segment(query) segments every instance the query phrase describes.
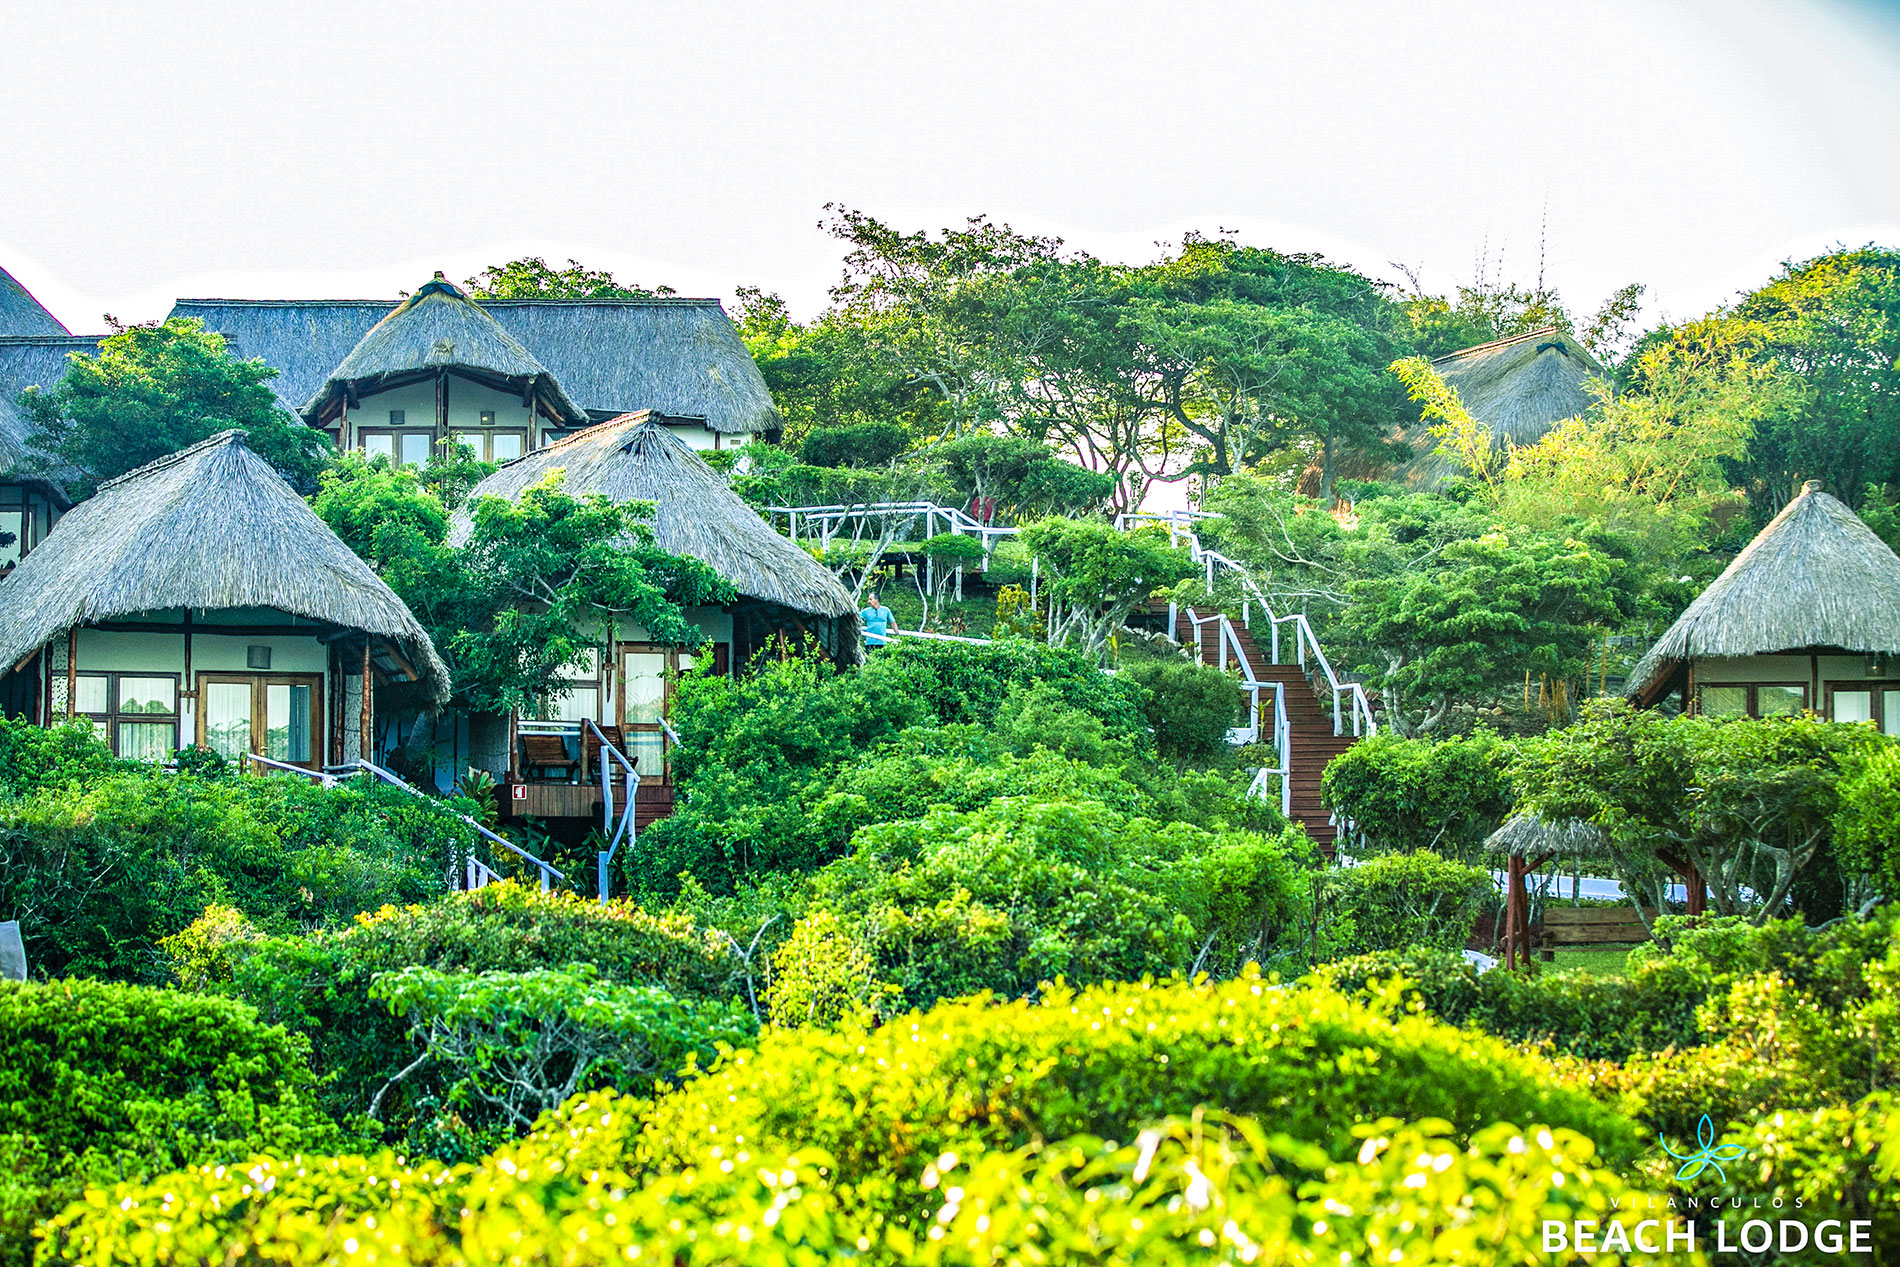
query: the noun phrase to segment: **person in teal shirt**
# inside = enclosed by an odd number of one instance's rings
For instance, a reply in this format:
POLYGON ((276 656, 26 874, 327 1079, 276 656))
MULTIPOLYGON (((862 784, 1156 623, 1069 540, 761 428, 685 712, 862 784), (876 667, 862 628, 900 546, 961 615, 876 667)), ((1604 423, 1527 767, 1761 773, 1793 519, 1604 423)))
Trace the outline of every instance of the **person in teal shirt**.
POLYGON ((897 628, 894 615, 889 609, 880 605, 877 594, 873 592, 867 595, 868 604, 860 613, 866 645, 872 647, 888 645, 890 633, 897 628))

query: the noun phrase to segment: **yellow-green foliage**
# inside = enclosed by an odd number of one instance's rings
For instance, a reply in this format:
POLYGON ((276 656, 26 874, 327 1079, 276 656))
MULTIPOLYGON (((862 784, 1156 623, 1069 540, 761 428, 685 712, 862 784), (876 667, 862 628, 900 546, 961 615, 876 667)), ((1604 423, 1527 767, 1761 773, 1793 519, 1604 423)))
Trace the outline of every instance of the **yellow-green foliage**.
POLYGON ((180 932, 159 940, 158 944, 180 985, 188 990, 209 991, 233 981, 235 959, 233 951, 262 939, 262 933, 235 907, 213 903, 206 906, 203 915, 180 932))
POLYGON ((798 921, 788 939, 772 956, 773 977, 764 997, 773 1023, 791 1028, 806 1025, 828 1026, 874 1011, 874 1003, 891 993, 894 988, 877 983, 875 960, 861 938, 852 934, 830 910, 818 910, 798 921))

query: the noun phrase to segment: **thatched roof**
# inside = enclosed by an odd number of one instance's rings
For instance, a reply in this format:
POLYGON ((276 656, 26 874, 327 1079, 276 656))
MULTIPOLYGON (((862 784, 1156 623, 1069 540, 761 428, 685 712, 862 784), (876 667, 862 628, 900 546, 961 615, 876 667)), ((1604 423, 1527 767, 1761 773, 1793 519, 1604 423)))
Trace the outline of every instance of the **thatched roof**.
MULTIPOLYGON (((49 391, 65 377, 72 353, 96 354, 101 336, 58 336, 0 337, 0 478, 12 472, 16 480, 20 478, 17 469, 37 455, 26 444, 35 426, 17 403, 20 395, 30 385, 49 391)), ((34 478, 28 481, 41 484, 64 505, 64 496, 51 481, 34 478)))
POLYGON ((637 411, 704 420, 713 430, 728 434, 761 433, 778 429, 782 424, 759 368, 717 300, 658 297, 654 299, 569 301, 499 300, 483 304, 501 324, 541 355, 577 399, 593 411, 615 416, 637 411))
POLYGON ((339 400, 359 398, 401 383, 434 376, 446 370, 537 398, 552 415, 566 422, 585 423, 589 415, 571 400, 547 367, 475 302, 439 273, 368 331, 299 411, 314 422, 339 400))
MULTIPOLYGON (((658 298, 579 300, 480 300, 480 306, 548 368, 571 398, 595 417, 605 418, 645 409, 675 417, 703 418, 713 430, 729 434, 761 433, 782 425, 762 376, 716 299, 658 298)), ((207 328, 227 335, 236 355, 261 358, 281 372, 272 385, 290 409, 299 411, 358 343, 395 306, 388 300, 271 301, 186 299, 175 304, 170 316, 200 318, 207 328)))
POLYGON ((1549 855, 1595 857, 1608 856, 1608 844, 1602 830, 1589 822, 1573 819, 1554 823, 1534 813, 1515 815, 1485 840, 1485 852, 1525 858, 1535 858, 1549 855))
MULTIPOLYGON (((607 421, 508 463, 475 487, 469 497, 496 496, 513 500, 557 469, 563 470, 565 491, 574 496, 598 494, 617 502, 652 501, 656 544, 668 552, 700 559, 732 583, 741 594, 816 615, 836 617, 855 613, 853 598, 831 572, 769 526, 695 451, 644 412, 607 421)), ((465 542, 471 526, 466 508, 456 514, 450 541, 465 542)))
POLYGON ((1900 654, 1900 557, 1842 502, 1821 490, 1820 481, 1809 481, 1803 493, 1780 512, 1686 610, 1646 654, 1629 676, 1626 695, 1643 698, 1685 661, 1707 657, 1732 657, 1823 648, 1855 653, 1900 654))
POLYGON ((350 550, 269 465, 245 446, 241 431, 227 431, 101 485, 96 494, 61 518, 47 538, 0 583, 0 665, 14 665, 75 625, 170 609, 269 608, 346 629, 378 634, 396 645, 413 665, 426 692, 439 704, 449 697, 449 675, 427 635, 401 600, 350 550))
MULTIPOLYGON (((1582 415, 1595 400, 1585 385, 1591 377, 1607 377, 1606 371, 1573 337, 1553 327, 1546 328, 1450 353, 1433 361, 1433 368, 1456 392, 1471 416, 1488 426, 1498 447, 1534 445, 1556 423, 1582 415)), ((1436 451, 1437 442, 1422 425, 1403 435, 1418 455, 1399 470, 1399 478, 1412 486, 1429 489, 1441 486, 1455 473, 1453 463, 1436 451)))
POLYGON ((0 336, 61 336, 70 333, 41 303, 4 268, 0 268, 0 336))

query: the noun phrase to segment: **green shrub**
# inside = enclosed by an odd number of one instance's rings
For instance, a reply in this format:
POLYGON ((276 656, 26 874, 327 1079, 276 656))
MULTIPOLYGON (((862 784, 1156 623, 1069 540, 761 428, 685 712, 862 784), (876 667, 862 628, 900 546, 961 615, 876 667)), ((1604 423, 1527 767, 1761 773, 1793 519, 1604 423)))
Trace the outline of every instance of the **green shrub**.
POLYGON ((872 422, 815 428, 806 435, 799 452, 799 462, 816 467, 886 467, 910 447, 911 435, 902 425, 891 422, 872 422))
POLYGON ((211 780, 148 769, 102 775, 68 787, 42 789, 0 804, 0 908, 20 919, 31 965, 50 975, 89 975, 154 982, 169 975, 156 943, 183 930, 212 903, 233 907, 268 932, 339 923, 387 901, 417 901, 443 891, 448 864, 469 846, 468 828, 442 805, 366 779, 327 789, 299 779, 240 776, 211 780))
POLYGON ((1228 730, 1245 721, 1245 702, 1231 673, 1171 656, 1166 659, 1129 662, 1118 669, 1118 676, 1142 689, 1144 714, 1161 756, 1183 765, 1216 763, 1229 755, 1228 730))
POLYGON ((920 1006, 986 989, 1007 997, 1031 995, 1052 979, 1091 982, 1206 970, 1228 976, 1249 960, 1270 964, 1304 959, 1310 933, 1305 839, 1296 832, 1277 838, 1234 832, 1213 833, 1181 822, 1163 824, 1118 812, 1096 801, 1046 802, 1027 797, 1004 797, 970 813, 936 809, 919 819, 869 825, 854 837, 854 853, 813 876, 812 902, 863 928, 881 977, 899 988, 902 1006, 920 1006))
POLYGON ((491 1145, 528 1130, 538 1117, 580 1092, 608 1088, 648 1090, 656 1080, 675 1077, 696 1062, 711 1062, 723 1047, 748 1040, 757 1028, 751 1013, 736 1001, 720 1004, 677 999, 663 989, 604 981, 590 964, 517 972, 444 972, 414 966, 375 977, 369 993, 409 1024, 414 1060, 371 1099, 372 1116, 380 1110, 384 1095, 426 1063, 435 1069, 443 1103, 455 1113, 465 1153, 476 1140, 491 1145))
POLYGON ((808 1147, 789 1154, 712 1145, 699 1166, 655 1176, 629 1164, 626 1102, 604 1095, 577 1102, 548 1129, 473 1168, 412 1168, 391 1157, 330 1159, 292 1165, 261 1158, 248 1169, 210 1167, 96 1194, 58 1220, 49 1247, 74 1264, 254 1262, 310 1267, 351 1260, 578 1267, 631 1262, 808 1264, 865 1259, 906 1267, 990 1267, 997 1262, 1157 1267, 1210 1262, 1309 1263, 1400 1261, 1508 1267, 1541 1259, 1544 1220, 1612 1220, 1634 1195, 1598 1162, 1592 1142, 1569 1131, 1488 1127, 1464 1147, 1437 1124, 1367 1126, 1356 1156, 1336 1161, 1256 1120, 1226 1116, 1163 1119, 1126 1144, 1083 1137, 1010 1151, 943 1154, 917 1180, 921 1226, 879 1225, 829 1173, 829 1157, 808 1147), (1321 1176, 1311 1190, 1296 1183, 1301 1172, 1321 1176))
POLYGON ((1322 922, 1329 927, 1335 946, 1348 953, 1415 948, 1460 949, 1470 937, 1476 917, 1495 900, 1495 887, 1489 872, 1422 850, 1411 854, 1379 856, 1327 872, 1322 887, 1322 922))
POLYGON ((336 1151, 358 1143, 315 1106, 316 1079, 307 1065, 305 1040, 259 1022, 254 1009, 235 1001, 124 985, 77 980, 42 983, 0 982, 0 1220, 0 1264, 25 1263, 31 1227, 94 1185, 151 1176, 198 1162, 234 1160, 256 1152, 336 1151))
POLYGON ((206 907, 200 918, 180 932, 159 941, 159 948, 170 964, 173 976, 184 989, 195 991, 212 991, 229 984, 234 978, 235 966, 252 944, 262 939, 262 933, 236 908, 215 903, 206 907))
POLYGON ((1480 731, 1472 735, 1438 740, 1401 738, 1389 731, 1363 740, 1329 763, 1322 777, 1321 795, 1328 808, 1349 819, 1372 847, 1384 851, 1430 850, 1465 861, 1477 861, 1485 838, 1501 824, 1511 810, 1510 785, 1505 770, 1512 748, 1490 731, 1480 731))
POLYGON ((766 992, 766 1003, 773 1023, 787 1028, 808 1025, 827 1027, 874 1013, 891 988, 876 981, 876 962, 862 939, 848 932, 832 911, 819 910, 798 921, 772 957, 773 978, 766 992))
POLYGON ((84 718, 47 728, 40 727, 23 718, 0 717, 0 794, 22 795, 45 788, 61 787, 131 765, 117 761, 84 718))
MULTIPOLYGON (((407 908, 386 907, 343 930, 260 942, 237 962, 233 989, 268 1018, 311 1036, 314 1066, 327 1077, 325 1100, 338 1115, 364 1112, 376 1091, 413 1059, 407 1025, 370 994, 376 976, 414 967, 444 972, 525 972, 577 963, 592 964, 608 983, 657 987, 683 999, 722 1001, 736 996, 735 963, 722 942, 684 917, 652 915, 627 901, 599 903, 568 894, 543 895, 509 882, 407 908)), ((416 1120, 433 1116, 444 1092, 439 1069, 407 1079, 381 1107, 380 1118, 394 1130, 420 1129, 416 1120)))

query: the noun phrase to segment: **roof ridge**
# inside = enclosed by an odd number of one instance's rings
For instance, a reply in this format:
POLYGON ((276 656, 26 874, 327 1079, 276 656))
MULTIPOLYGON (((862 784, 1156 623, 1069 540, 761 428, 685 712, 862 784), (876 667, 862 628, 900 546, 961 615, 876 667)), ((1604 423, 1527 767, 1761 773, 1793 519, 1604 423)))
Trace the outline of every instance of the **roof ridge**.
POLYGON ((67 334, 63 335, 0 335, 0 346, 58 346, 71 343, 88 343, 95 344, 111 335, 107 333, 84 335, 67 334))
POLYGON ((248 449, 248 445, 244 443, 246 434, 241 428, 227 428, 177 451, 165 455, 104 482, 95 488, 95 495, 136 478, 164 468, 202 451, 235 442, 248 449))
POLYGON ((1554 333, 1575 339, 1575 335, 1570 335, 1554 324, 1519 334, 1498 339, 1445 353, 1433 359, 1434 364, 1475 353, 1494 349, 1554 333))
POLYGON ((651 422, 656 415, 652 410, 643 409, 628 412, 580 428, 556 440, 501 464, 498 470, 533 457, 542 456, 583 439, 598 438, 606 429, 618 427, 628 429, 651 422))

